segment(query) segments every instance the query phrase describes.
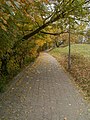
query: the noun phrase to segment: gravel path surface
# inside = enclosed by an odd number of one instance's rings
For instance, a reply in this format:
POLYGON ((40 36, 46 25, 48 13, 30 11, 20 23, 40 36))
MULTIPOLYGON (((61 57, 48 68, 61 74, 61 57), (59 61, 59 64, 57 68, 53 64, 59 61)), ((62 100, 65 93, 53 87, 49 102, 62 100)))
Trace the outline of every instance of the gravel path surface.
POLYGON ((17 77, 17 78, 8 91, 1 96, 0 101, 0 120, 90 120, 90 104, 86 103, 83 99, 81 94, 79 92, 74 84, 75 83, 72 83, 68 76, 62 69, 58 62, 56 61, 57 60, 47 53, 41 53, 41 54, 34 64, 33 64, 31 68, 30 66, 22 72, 21 76, 17 77))

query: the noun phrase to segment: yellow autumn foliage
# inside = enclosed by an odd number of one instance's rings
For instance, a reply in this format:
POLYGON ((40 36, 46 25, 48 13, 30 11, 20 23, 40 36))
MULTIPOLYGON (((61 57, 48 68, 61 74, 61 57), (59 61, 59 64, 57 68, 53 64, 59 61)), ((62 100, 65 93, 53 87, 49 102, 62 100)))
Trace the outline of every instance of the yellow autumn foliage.
POLYGON ((39 39, 35 41, 36 45, 41 47, 47 42, 45 40, 39 39))

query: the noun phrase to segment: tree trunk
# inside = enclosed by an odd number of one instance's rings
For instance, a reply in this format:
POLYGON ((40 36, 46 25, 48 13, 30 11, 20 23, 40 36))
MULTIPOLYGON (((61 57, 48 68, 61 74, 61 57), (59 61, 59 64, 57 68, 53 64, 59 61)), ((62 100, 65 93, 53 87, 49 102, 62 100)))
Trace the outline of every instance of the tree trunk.
POLYGON ((4 75, 8 75, 7 62, 7 56, 3 56, 1 59, 2 64, 1 65, 1 74, 4 75))

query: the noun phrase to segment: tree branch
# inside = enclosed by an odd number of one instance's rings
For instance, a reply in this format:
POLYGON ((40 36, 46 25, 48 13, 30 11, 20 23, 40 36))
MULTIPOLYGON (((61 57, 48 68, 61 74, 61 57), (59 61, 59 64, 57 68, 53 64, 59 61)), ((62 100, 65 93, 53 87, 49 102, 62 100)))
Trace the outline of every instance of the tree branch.
POLYGON ((64 32, 56 33, 52 33, 48 32, 40 31, 40 33, 52 35, 59 35, 64 33, 68 33, 68 31, 64 32))
POLYGON ((40 30, 41 30, 48 26, 51 22, 52 21, 50 21, 46 23, 41 26, 34 31, 26 35, 22 38, 22 40, 26 40, 36 34, 40 32, 40 30))
MULTIPOLYGON (((38 33, 43 29, 52 23, 60 19, 61 16, 61 19, 66 17, 64 16, 67 15, 68 15, 74 10, 76 9, 75 5, 72 9, 66 10, 65 8, 65 10, 60 12, 60 13, 55 16, 52 16, 51 19, 38 28, 30 33, 26 35, 22 38, 22 40, 26 40, 31 37, 38 33)), ((74 0, 71 1, 74 2, 74 0)), ((67 17, 68 17, 69 16, 67 16, 67 17)))

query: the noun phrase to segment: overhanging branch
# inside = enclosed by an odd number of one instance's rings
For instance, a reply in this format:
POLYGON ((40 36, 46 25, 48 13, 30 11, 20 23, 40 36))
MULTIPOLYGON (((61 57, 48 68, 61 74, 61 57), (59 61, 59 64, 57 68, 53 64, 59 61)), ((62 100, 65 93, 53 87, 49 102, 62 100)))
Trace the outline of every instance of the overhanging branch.
POLYGON ((42 31, 39 32, 44 34, 55 35, 53 36, 58 35, 65 33, 68 33, 68 31, 64 32, 57 33, 53 33, 42 31))
MULTIPOLYGON (((50 19, 50 20, 45 23, 35 30, 28 34, 23 37, 22 40, 26 40, 31 37, 38 33, 46 27, 54 22, 55 22, 61 18, 62 19, 63 17, 64 19, 66 14, 67 18, 71 13, 72 11, 76 9, 75 5, 73 8, 72 6, 72 8, 68 10, 64 9, 63 12, 61 9, 60 13, 56 14, 55 13, 55 17, 54 14, 50 19), (67 17, 67 15, 68 15, 68 16, 67 17)), ((55 35, 56 33, 53 34, 52 32, 52 35, 55 35)), ((74 2, 74 0, 71 1, 74 2)), ((68 6, 70 6, 69 4, 68 6)), ((60 32, 59 34, 61 34, 60 32)))

